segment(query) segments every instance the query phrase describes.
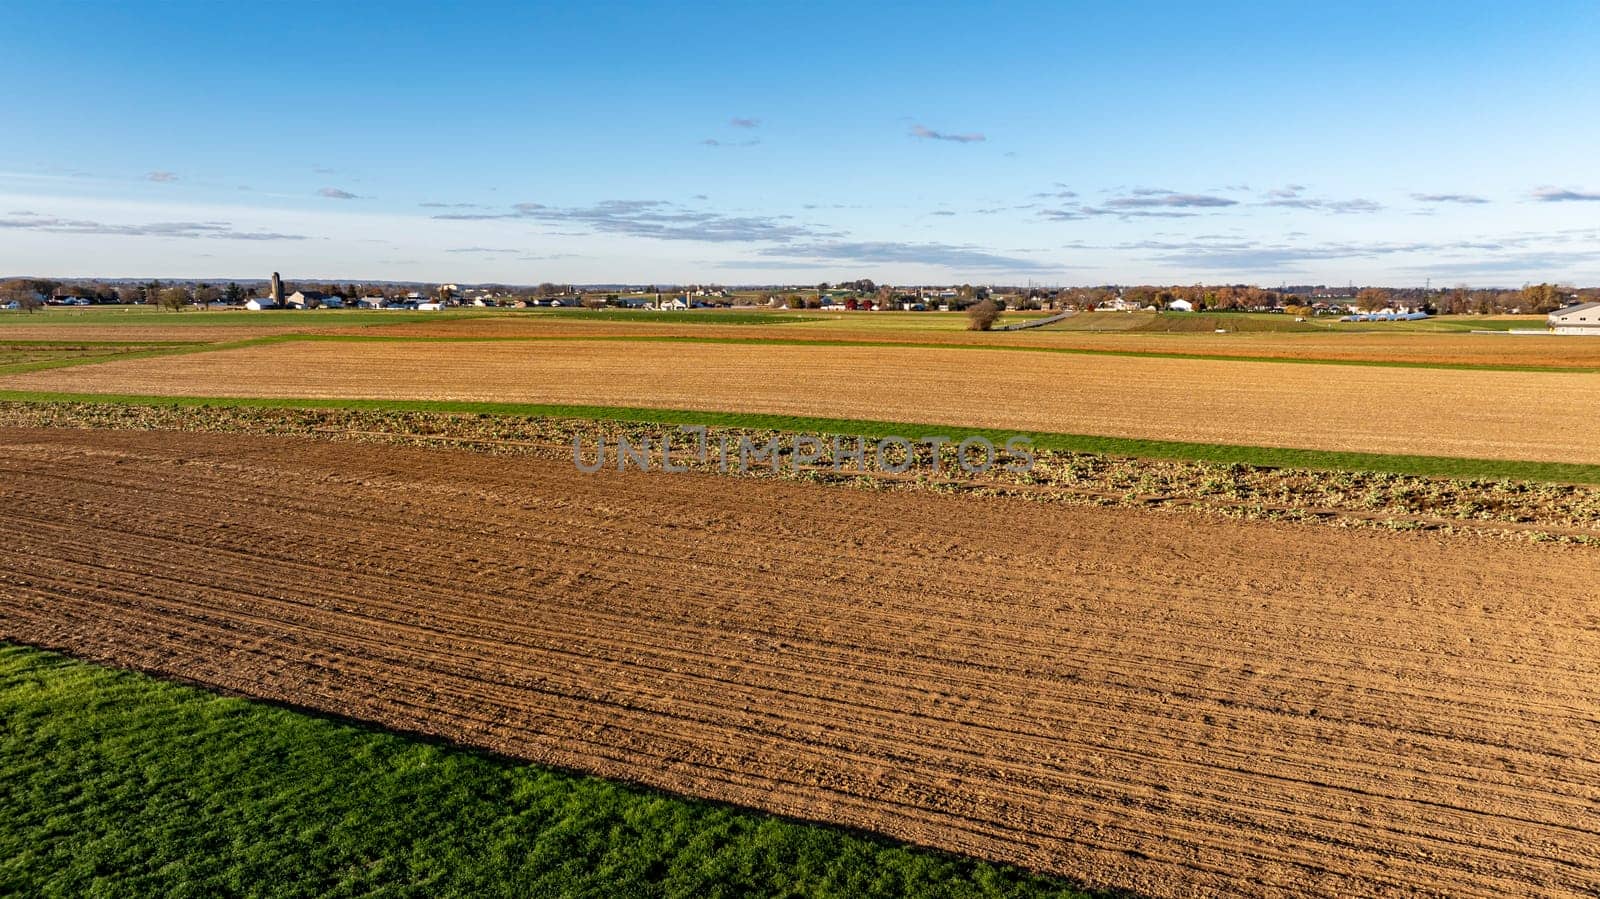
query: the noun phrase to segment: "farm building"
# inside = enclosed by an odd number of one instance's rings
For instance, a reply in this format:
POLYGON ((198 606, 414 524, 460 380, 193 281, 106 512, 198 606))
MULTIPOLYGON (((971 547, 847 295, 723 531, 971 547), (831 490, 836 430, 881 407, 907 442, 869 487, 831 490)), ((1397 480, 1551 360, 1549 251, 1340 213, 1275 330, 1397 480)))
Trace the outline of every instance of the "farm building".
POLYGON ((245 305, 246 309, 252 311, 260 311, 264 309, 274 309, 279 307, 269 298, 253 298, 247 301, 245 305))
POLYGON ((1547 320, 1550 328, 1557 334, 1577 334, 1600 335, 1600 302, 1588 302, 1564 308, 1550 313, 1547 320))
POLYGON ((1401 312, 1390 310, 1376 312, 1351 314, 1340 318, 1339 322, 1379 322, 1412 321, 1424 320, 1430 318, 1428 314, 1420 311, 1410 312, 1401 312))
POLYGON ((338 296, 316 291, 299 290, 285 298, 285 305, 294 308, 315 308, 319 307, 338 308, 343 307, 343 298, 338 296))

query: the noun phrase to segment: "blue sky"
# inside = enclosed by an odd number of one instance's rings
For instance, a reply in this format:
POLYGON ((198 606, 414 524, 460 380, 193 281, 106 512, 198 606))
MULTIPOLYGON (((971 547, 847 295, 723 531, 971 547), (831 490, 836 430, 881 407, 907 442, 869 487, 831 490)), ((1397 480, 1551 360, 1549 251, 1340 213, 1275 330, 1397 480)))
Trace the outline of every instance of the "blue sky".
POLYGON ((0 275, 257 277, 276 269, 303 278, 535 282, 809 282, 864 277, 890 282, 1250 282, 1516 285, 1532 279, 1600 284, 1600 59, 1591 48, 1600 14, 1596 4, 1174 4, 603 4, 521 5, 12 2, 0 6, 0 28, 12 37, 0 62, 12 138, 0 144, 0 275))

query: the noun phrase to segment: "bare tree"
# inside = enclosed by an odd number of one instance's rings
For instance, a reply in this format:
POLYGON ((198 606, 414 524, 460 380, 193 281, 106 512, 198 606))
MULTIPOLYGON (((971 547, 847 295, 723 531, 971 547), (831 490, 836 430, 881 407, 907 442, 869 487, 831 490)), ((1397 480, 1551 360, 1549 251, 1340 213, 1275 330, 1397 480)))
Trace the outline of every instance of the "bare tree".
POLYGON ((990 331, 1001 313, 999 307, 993 300, 985 299, 967 308, 968 323, 968 330, 983 331, 990 331))

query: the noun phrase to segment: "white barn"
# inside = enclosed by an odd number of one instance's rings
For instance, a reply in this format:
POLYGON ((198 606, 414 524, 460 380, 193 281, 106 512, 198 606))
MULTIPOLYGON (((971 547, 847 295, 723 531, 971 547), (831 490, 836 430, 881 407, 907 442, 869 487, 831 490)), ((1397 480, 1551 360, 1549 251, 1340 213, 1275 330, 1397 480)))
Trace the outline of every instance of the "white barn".
POLYGON ((1549 314, 1547 321, 1550 328, 1557 334, 1583 334, 1600 336, 1600 302, 1589 302, 1563 308, 1549 314))

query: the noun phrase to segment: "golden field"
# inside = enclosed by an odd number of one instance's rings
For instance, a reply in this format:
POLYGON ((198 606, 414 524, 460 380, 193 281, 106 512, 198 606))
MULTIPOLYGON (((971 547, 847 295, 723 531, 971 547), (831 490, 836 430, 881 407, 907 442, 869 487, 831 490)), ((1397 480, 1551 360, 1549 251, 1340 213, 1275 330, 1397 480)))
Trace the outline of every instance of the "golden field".
POLYGON ((0 389, 131 394, 446 400, 652 407, 916 422, 1180 441, 1457 457, 1600 463, 1600 374, 1424 369, 1034 353, 964 349, 596 341, 564 341, 442 342, 296 342, 17 374, 0 378, 0 389))

